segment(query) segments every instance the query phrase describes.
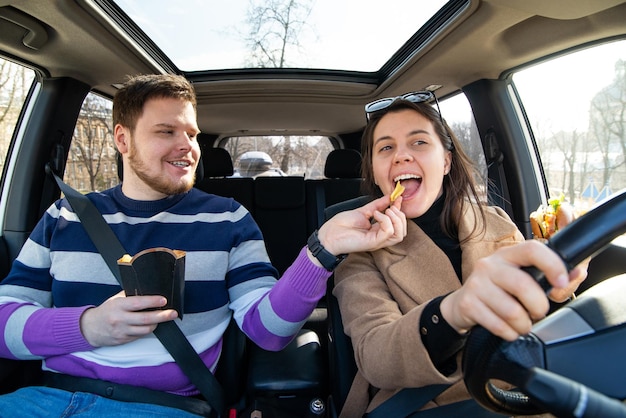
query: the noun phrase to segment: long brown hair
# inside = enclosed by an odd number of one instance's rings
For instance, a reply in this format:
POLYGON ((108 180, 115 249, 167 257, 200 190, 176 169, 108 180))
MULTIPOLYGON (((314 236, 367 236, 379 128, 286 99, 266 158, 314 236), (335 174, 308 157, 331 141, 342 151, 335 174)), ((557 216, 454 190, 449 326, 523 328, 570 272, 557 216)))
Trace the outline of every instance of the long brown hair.
MULTIPOLYGON (((484 204, 479 195, 476 180, 478 176, 478 171, 476 166, 464 151, 458 139, 436 110, 430 105, 426 103, 414 103, 406 100, 398 99, 386 108, 370 114, 368 123, 363 133, 362 140, 362 152, 363 158, 362 165, 363 191, 373 196, 381 196, 382 192, 375 183, 372 164, 373 152, 373 133, 380 120, 388 113, 409 109, 417 112, 428 119, 433 125, 435 131, 445 149, 451 152, 451 166, 448 175, 444 176, 443 184, 444 200, 444 208, 440 218, 442 229, 449 237, 456 238, 458 234, 458 225, 465 206, 470 202, 478 203, 482 225, 480 229, 480 233, 484 232, 485 222, 484 204)), ((479 231, 479 226, 475 224, 471 234, 462 241, 467 241, 479 231)))

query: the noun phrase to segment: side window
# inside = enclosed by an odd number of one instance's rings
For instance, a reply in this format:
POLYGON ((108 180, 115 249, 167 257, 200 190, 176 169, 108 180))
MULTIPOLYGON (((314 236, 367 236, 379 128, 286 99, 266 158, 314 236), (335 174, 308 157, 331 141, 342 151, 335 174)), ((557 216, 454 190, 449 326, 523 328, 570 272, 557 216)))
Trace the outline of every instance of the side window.
POLYGON ((35 74, 32 70, 4 59, 0 58, 0 168, 4 174, 4 167, 19 118, 26 101, 29 90, 35 78, 35 74))
POLYGON ((113 139, 112 112, 112 101, 90 92, 83 103, 75 128, 64 176, 64 181, 74 188, 84 193, 92 191, 100 191, 114 186, 119 183, 117 172, 117 167, 115 147, 113 139))
MULTIPOLYGON (((485 193, 487 189, 487 167, 483 148, 470 105, 465 95, 461 93, 447 99, 440 101, 440 106, 443 117, 460 142, 465 152, 477 167, 480 176, 476 180, 478 185, 484 187, 485 193)), ((488 198, 485 194, 484 199, 488 198)))
POLYGON ((302 176, 308 179, 323 178, 326 157, 334 149, 329 137, 321 136, 249 136, 245 137, 231 137, 226 139, 224 147, 228 150, 232 158, 236 176, 250 177, 265 176, 302 176))
POLYGON ((521 100, 536 142, 550 197, 557 197, 562 194, 579 210, 583 212, 606 197, 626 187, 626 41, 618 41, 593 47, 557 58, 520 71, 513 75, 513 82, 521 100))

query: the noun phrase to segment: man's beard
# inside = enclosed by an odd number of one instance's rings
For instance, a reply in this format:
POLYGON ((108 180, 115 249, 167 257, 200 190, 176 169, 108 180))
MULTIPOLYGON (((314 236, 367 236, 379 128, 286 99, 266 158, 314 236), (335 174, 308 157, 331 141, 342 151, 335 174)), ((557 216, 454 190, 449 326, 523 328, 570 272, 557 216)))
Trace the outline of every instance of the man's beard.
POLYGON ((138 159, 137 151, 133 144, 130 143, 128 157, 129 165, 133 172, 149 187, 158 192, 168 195, 172 195, 184 193, 188 191, 192 188, 195 181, 195 172, 191 181, 186 181, 182 177, 178 183, 173 182, 170 178, 163 174, 156 176, 157 177, 148 174, 147 166, 139 157, 138 159))

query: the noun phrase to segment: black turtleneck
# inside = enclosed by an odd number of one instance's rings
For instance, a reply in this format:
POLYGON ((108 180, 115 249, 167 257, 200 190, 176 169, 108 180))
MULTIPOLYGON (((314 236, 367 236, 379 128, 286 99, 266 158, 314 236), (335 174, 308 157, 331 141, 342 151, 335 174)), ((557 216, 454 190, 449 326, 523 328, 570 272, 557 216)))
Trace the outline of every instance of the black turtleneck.
MULTIPOLYGON (((440 311, 440 304, 445 295, 433 299, 425 308, 420 319, 419 329, 424 345, 430 356, 433 363, 443 375, 451 375, 456 369, 455 355, 464 345, 465 337, 458 334, 444 319, 440 311)), ((413 220, 435 243, 448 257, 460 281, 461 279, 461 249, 459 244, 458 237, 450 237, 443 232, 440 218, 443 211, 444 201, 443 194, 425 214, 413 220)))

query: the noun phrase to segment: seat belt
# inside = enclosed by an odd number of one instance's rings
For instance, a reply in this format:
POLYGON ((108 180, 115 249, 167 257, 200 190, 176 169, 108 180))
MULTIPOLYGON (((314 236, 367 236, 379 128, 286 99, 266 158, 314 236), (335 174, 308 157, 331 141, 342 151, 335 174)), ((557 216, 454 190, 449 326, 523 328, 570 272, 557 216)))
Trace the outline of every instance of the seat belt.
MULTIPOLYGON (((155 335, 172 356, 181 369, 201 393, 214 411, 220 416, 225 412, 223 390, 215 377, 201 359, 178 326, 174 321, 159 323, 154 331, 155 335)), ((120 271, 117 262, 126 252, 119 240, 98 210, 88 197, 75 190, 61 180, 48 164, 46 164, 46 173, 52 176, 79 218, 81 223, 120 285, 122 284, 120 271)))
POLYGON ((490 418, 501 418, 507 416, 502 414, 490 411, 482 407, 473 399, 469 399, 425 410, 420 410, 424 405, 435 398, 452 385, 446 384, 435 384, 418 388, 406 388, 401 390, 370 412, 364 415, 364 418, 386 418, 390 417, 405 418, 432 418, 455 417, 490 418))
POLYGON ((406 388, 401 390, 370 412, 364 415, 367 418, 407 417, 416 411, 420 410, 424 405, 451 386, 448 384, 439 384, 416 388, 406 388))
POLYGON ((512 212, 511 204, 504 198, 508 195, 508 188, 505 181, 506 177, 503 165, 504 155, 499 147, 496 134, 494 129, 491 126, 486 133, 483 141, 485 149, 484 150, 488 173, 488 176, 494 189, 488 190, 488 200, 490 205, 498 206, 504 210, 511 216, 512 212))

